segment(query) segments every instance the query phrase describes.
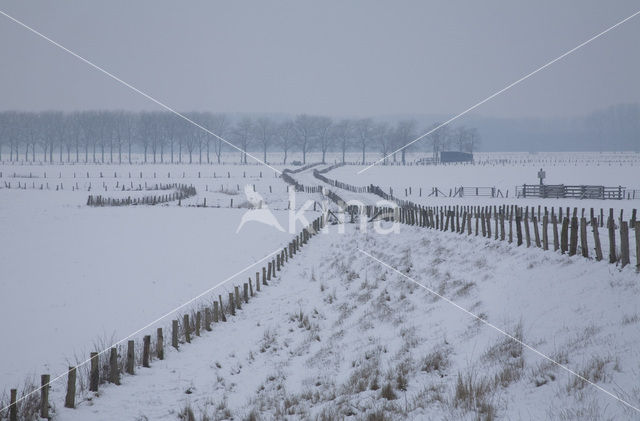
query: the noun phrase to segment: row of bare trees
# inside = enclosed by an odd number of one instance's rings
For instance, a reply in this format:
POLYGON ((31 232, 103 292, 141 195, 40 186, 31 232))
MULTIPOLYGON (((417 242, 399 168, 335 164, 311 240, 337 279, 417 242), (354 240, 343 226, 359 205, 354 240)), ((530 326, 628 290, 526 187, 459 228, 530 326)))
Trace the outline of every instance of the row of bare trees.
MULTIPOLYGON (((184 113, 190 122, 170 112, 89 111, 65 113, 57 111, 27 112, 8 111, 0 113, 0 161, 4 149, 9 151, 8 161, 35 161, 37 157, 47 162, 74 162, 113 163, 132 162, 132 153, 142 153, 145 162, 162 163, 221 163, 223 152, 238 152, 242 163, 247 163, 247 151, 260 154, 266 163, 269 152, 281 152, 285 165, 291 152, 300 152, 305 164, 310 151, 320 151, 324 163, 328 152, 339 152, 344 163, 348 151, 359 151, 362 155, 362 162, 366 162, 366 154, 373 152, 386 156, 396 151, 430 129, 419 130, 415 120, 403 120, 393 123, 379 122, 369 118, 334 120, 328 117, 302 114, 290 119, 276 119, 264 117, 253 118, 246 116, 233 119, 226 115, 204 112, 184 113)), ((435 156, 442 150, 453 149, 472 152, 480 142, 477 129, 445 126, 427 135, 426 139, 394 153, 390 159, 406 163, 407 150, 432 150, 435 156)))

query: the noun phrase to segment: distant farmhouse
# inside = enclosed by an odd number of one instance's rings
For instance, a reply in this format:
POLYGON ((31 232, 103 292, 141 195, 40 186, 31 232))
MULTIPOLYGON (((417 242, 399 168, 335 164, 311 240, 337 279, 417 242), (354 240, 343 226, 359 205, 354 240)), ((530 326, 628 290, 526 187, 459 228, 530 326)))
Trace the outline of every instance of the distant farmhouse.
POLYGON ((440 151, 440 163, 447 163, 468 162, 473 162, 473 153, 464 152, 456 151, 440 151))

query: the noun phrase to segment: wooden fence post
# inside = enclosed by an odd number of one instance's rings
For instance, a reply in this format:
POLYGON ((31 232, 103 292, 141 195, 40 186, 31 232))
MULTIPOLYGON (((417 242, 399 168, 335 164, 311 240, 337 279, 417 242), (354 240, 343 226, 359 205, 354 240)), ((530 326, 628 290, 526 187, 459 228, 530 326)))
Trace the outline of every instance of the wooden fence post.
POLYGON ((196 312, 195 331, 196 336, 200 336, 201 318, 202 317, 200 311, 196 312))
POLYGON ((213 304, 213 321, 214 323, 218 323, 219 321, 219 307, 218 301, 214 301, 213 304))
POLYGON ((239 286, 234 286, 235 300, 236 303, 236 307, 239 311, 241 308, 241 303, 242 301, 241 296, 239 290, 239 286))
POLYGON ((156 355, 159 360, 163 360, 164 358, 164 345, 163 332, 162 328, 157 328, 157 334, 156 351, 156 355))
POLYGON ((548 231, 548 216, 546 213, 543 215, 542 226, 542 239, 543 249, 545 250, 549 250, 548 231))
POLYGON ((636 255, 636 271, 640 273, 640 221, 636 221, 635 224, 635 235, 636 255))
POLYGON ((223 304, 222 295, 219 295, 219 302, 220 314, 220 318, 222 322, 227 322, 223 304))
POLYGON ((598 227, 598 222, 596 218, 592 218, 592 225, 594 240, 596 259, 597 261, 601 261, 603 258, 601 244, 599 236, 598 227))
POLYGON ((620 227, 621 247, 621 267, 624 267, 630 263, 629 242, 628 221, 621 221, 620 227))
POLYGON ((186 344, 191 342, 190 331, 190 327, 189 316, 190 315, 187 314, 183 315, 183 327, 186 344))
POLYGON ((205 308, 204 323, 204 329, 207 331, 211 331, 211 309, 208 307, 205 308))
MULTIPOLYGON (((76 383, 76 367, 69 367, 68 375, 67 390, 65 398, 65 407, 71 409, 75 408, 76 383)), ((44 419, 48 417, 43 416, 44 419)))
POLYGON ((586 218, 582 217, 580 221, 580 232, 581 246, 582 256, 586 258, 590 257, 589 256, 588 249, 587 228, 587 225, 586 218))
POLYGON ((90 352, 90 366, 89 387, 89 391, 97 392, 99 385, 99 356, 98 352, 90 352))
POLYGON ((523 243, 522 231, 521 220, 522 216, 520 211, 516 208, 516 214, 515 218, 516 222, 517 240, 517 246, 521 246, 523 243))
POLYGON ((261 286, 260 279, 260 273, 258 272, 256 272, 256 291, 259 292, 260 290, 260 284, 261 286))
POLYGON ((571 219, 570 243, 569 254, 570 256, 574 256, 577 252, 578 232, 578 220, 577 216, 572 216, 571 219))
POLYGON ((253 284, 251 278, 249 277, 248 279, 249 293, 251 297, 254 297, 255 294, 254 293, 253 284))
POLYGON ((110 350, 109 378, 110 382, 116 385, 120 385, 120 376, 118 364, 118 356, 117 349, 113 346, 110 350))
POLYGON ((146 334, 143 338, 143 361, 142 366, 146 368, 150 368, 150 348, 151 336, 146 334))
POLYGON ((562 223, 561 234, 561 252, 562 254, 567 253, 568 249, 568 242, 569 218, 565 216, 563 219, 562 223))
POLYGON ((610 209, 610 215, 607 223, 609 238, 609 263, 613 264, 617 262, 615 243, 615 222, 613 216, 613 209, 610 209))
POLYGON ((134 374, 135 358, 135 345, 134 340, 129 340, 127 346, 127 352, 126 369, 126 373, 132 375, 134 374))
POLYGON ((528 216, 529 211, 528 207, 526 208, 524 219, 525 236, 526 244, 527 248, 529 248, 531 244, 530 230, 529 223, 529 214, 528 216))
POLYGON ((249 299, 248 283, 244 283, 243 286, 243 291, 244 299, 245 303, 248 303, 249 299))
POLYGON ((176 349, 178 349, 178 320, 172 320, 172 346, 176 349))
POLYGON ((18 420, 17 415, 17 389, 11 389, 10 392, 10 398, 9 417, 9 421, 16 421, 18 420))
POLYGON ((49 389, 50 375, 46 374, 41 375, 41 387, 40 392, 41 396, 40 405, 40 418, 49 418, 49 398, 48 400, 49 393, 49 389))
POLYGON ((230 292, 229 295, 229 302, 230 314, 233 316, 235 316, 235 311, 234 296, 233 292, 230 292))
POLYGON ((559 245, 558 224, 557 216, 556 215, 552 213, 552 217, 553 235, 554 247, 554 251, 558 251, 560 247, 559 245))

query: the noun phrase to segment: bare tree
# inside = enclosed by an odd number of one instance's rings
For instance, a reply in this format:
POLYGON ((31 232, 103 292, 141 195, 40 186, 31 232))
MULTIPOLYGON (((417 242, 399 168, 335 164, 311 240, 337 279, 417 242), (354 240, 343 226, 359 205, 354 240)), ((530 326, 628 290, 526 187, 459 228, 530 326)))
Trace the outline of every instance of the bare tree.
POLYGON ((263 155, 263 161, 267 164, 267 151, 269 146, 272 142, 274 138, 275 134, 275 125, 270 119, 262 117, 263 118, 258 118, 253 126, 255 133, 255 137, 260 143, 262 147, 263 155))
POLYGON ((387 162, 387 156, 390 151, 391 147, 393 146, 394 134, 389 128, 388 123, 382 122, 374 125, 372 129, 372 138, 377 145, 379 146, 381 154, 384 159, 384 164, 388 163, 387 162))
POLYGON ((467 133, 465 146, 464 150, 472 154, 481 143, 481 136, 476 128, 467 129, 467 133))
POLYGON ((277 133, 278 138, 280 146, 283 152, 283 164, 286 165, 288 156, 288 152, 289 150, 295 142, 296 136, 296 130, 294 122, 291 120, 286 120, 278 126, 277 133))
POLYGON ((247 149, 250 143, 253 127, 253 122, 251 118, 247 117, 243 117, 236 123, 234 133, 237 144, 237 146, 241 149, 240 162, 247 164, 247 149))
POLYGON ((311 146, 311 141, 315 134, 316 128, 316 123, 315 118, 306 114, 302 114, 297 116, 294 122, 294 126, 296 130, 297 138, 297 143, 300 147, 301 151, 303 155, 303 164, 306 164, 306 155, 309 150, 311 146))
POLYGON ((215 132, 219 137, 215 137, 215 152, 217 159, 218 164, 221 164, 221 158, 223 150, 225 143, 221 138, 225 138, 229 129, 229 120, 225 114, 218 113, 213 115, 214 126, 215 128, 215 132))
POLYGON ((333 131, 334 137, 339 146, 342 153, 342 163, 345 163, 346 150, 347 150, 353 138, 353 124, 351 120, 344 119, 339 122, 333 126, 333 131))
POLYGON ((434 123, 428 131, 435 130, 427 136, 432 147, 433 155, 434 162, 439 162, 439 156, 441 151, 445 150, 448 144, 450 137, 450 133, 449 126, 443 126, 438 128, 442 123, 434 123))
POLYGON ((333 122, 331 118, 322 116, 318 116, 320 117, 316 117, 316 129, 317 131, 318 143, 322 153, 322 164, 326 163, 326 154, 329 149, 334 143, 334 139, 332 129, 333 122))
MULTIPOLYGON (((412 146, 410 144, 416 137, 415 129, 417 124, 415 120, 411 119, 412 120, 403 120, 398 122, 396 126, 395 140, 397 143, 396 150, 402 148, 400 151, 401 155, 401 161, 404 166, 406 163, 406 154, 412 146)), ((394 162, 395 160, 395 153, 394 155, 394 162)))
POLYGON ((355 125, 355 129, 357 134, 358 144, 362 152, 362 164, 366 164, 366 150, 368 145, 371 140, 371 137, 373 129, 373 121, 369 118, 365 118, 357 121, 355 125))

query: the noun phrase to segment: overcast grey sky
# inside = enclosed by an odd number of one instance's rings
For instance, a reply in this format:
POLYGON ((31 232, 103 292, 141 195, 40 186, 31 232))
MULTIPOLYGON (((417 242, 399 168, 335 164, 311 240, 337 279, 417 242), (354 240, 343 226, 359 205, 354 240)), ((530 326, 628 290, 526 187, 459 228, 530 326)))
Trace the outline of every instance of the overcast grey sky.
MULTIPOLYGON (((170 1, 0 1, 0 9, 178 110, 309 113, 358 116, 409 113, 454 114, 464 109, 640 9, 639 1, 447 1, 437 2, 415 1, 214 1, 182 2, 170 1)), ((475 111, 486 116, 523 117, 571 116, 623 102, 640 102, 640 49, 640 15, 475 111)), ((0 15, 0 109, 132 109, 159 109, 155 105, 0 15)))

